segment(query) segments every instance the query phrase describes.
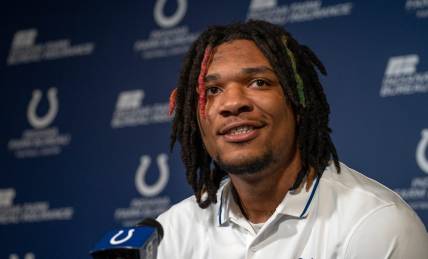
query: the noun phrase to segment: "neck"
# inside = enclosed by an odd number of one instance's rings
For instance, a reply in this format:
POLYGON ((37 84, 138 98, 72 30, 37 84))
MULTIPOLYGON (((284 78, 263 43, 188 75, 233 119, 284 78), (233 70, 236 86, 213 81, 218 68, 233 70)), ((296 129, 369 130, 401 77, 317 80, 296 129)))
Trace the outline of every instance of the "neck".
POLYGON ((297 152, 295 156, 286 167, 282 166, 278 168, 269 168, 263 171, 254 174, 238 175, 231 174, 229 175, 235 191, 235 198, 240 206, 243 213, 248 220, 254 223, 266 222, 274 212, 296 180, 297 176, 301 169, 300 157, 297 152))

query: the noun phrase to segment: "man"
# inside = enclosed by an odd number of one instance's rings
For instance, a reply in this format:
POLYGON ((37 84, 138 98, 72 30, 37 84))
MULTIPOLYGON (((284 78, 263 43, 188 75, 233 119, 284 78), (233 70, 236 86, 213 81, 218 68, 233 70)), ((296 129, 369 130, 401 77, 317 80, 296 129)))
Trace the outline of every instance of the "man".
POLYGON ((196 195, 177 204, 158 218, 165 230, 164 239, 160 245, 158 258, 200 259, 205 258, 293 258, 428 258, 428 237, 423 223, 400 197, 382 185, 360 174, 340 163, 330 136, 328 104, 316 71, 326 74, 323 65, 308 47, 301 45, 280 27, 261 21, 248 22, 209 28, 194 42, 185 60, 177 88, 171 98, 172 107, 175 111, 172 135, 172 147, 177 139, 182 146, 182 158, 186 168, 188 180, 196 195))

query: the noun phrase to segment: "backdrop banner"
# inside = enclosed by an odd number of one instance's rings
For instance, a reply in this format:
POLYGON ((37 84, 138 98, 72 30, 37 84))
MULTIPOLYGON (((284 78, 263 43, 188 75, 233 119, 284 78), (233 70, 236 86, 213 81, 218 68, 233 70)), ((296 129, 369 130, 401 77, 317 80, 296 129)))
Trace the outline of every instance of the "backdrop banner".
POLYGON ((248 0, 244 1, 136 0, 117 2, 76 0, 69 4, 51 0, 31 5, 4 3, 0 13, 0 259, 65 259, 90 258, 88 253, 108 230, 132 225, 142 218, 156 216, 193 193, 187 183, 178 147, 171 154, 169 147, 171 119, 168 115, 168 98, 177 81, 182 60, 191 43, 207 26, 251 19, 264 19, 283 26, 300 42, 311 47, 325 64, 329 74, 321 78, 331 107, 331 128, 341 161, 399 193, 428 226, 428 0, 370 1, 344 0, 248 0))

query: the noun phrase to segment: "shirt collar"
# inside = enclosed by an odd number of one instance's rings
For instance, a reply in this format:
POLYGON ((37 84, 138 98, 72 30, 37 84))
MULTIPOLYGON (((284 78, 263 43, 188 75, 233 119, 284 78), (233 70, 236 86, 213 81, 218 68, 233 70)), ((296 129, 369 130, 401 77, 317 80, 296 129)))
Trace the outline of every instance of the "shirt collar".
MULTIPOLYGON (((275 213, 280 214, 289 215, 298 218, 305 218, 313 206, 311 205, 317 192, 319 182, 319 178, 317 177, 309 190, 306 192, 306 180, 300 188, 288 192, 285 197, 276 209, 275 213)), ((219 194, 219 199, 217 225, 219 226, 223 225, 232 219, 235 220, 242 220, 244 217, 239 207, 235 201, 232 194, 232 182, 227 178, 220 189, 219 194)))

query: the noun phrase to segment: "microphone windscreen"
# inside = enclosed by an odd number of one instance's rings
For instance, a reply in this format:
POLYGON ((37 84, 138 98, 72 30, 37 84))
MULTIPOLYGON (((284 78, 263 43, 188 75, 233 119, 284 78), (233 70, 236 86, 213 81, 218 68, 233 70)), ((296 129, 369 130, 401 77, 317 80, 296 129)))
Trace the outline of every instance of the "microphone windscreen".
POLYGON ((159 236, 159 242, 162 240, 164 232, 163 233, 163 228, 162 226, 156 219, 152 218, 145 218, 136 224, 136 226, 140 227, 145 226, 156 228, 157 231, 159 236))

